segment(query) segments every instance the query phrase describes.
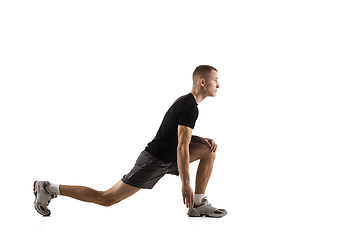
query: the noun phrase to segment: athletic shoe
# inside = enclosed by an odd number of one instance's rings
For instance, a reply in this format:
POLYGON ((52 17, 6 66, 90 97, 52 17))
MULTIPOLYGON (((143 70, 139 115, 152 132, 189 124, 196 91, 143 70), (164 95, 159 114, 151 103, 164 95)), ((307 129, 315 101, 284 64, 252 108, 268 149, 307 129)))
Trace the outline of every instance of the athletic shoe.
POLYGON ((50 183, 47 181, 35 181, 34 183, 33 190, 35 197, 34 206, 38 213, 44 216, 50 216, 51 212, 47 207, 52 199, 57 197, 56 193, 50 191, 49 188, 50 183))
POLYGON ((206 197, 202 199, 202 203, 200 205, 192 207, 189 209, 188 214, 191 217, 200 217, 205 216, 209 217, 220 218, 226 215, 227 213, 228 212, 224 209, 218 209, 212 206, 208 201, 206 197))

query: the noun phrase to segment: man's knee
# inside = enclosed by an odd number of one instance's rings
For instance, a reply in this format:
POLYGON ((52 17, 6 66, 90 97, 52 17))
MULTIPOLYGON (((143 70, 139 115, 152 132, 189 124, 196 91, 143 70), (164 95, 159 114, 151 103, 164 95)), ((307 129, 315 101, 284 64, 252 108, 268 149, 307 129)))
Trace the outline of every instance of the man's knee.
POLYGON ((216 152, 211 152, 209 151, 207 155, 209 156, 207 158, 211 160, 211 161, 215 161, 216 156, 216 152))
POLYGON ((104 200, 100 202, 100 205, 107 207, 109 207, 119 202, 119 201, 110 200, 104 199, 104 200))
POLYGON ((211 157, 214 161, 216 157, 216 152, 211 152, 211 157))
POLYGON ((100 205, 107 207, 111 206, 119 202, 121 202, 117 200, 113 198, 111 198, 108 194, 107 196, 106 191, 102 196, 101 200, 99 202, 100 205))

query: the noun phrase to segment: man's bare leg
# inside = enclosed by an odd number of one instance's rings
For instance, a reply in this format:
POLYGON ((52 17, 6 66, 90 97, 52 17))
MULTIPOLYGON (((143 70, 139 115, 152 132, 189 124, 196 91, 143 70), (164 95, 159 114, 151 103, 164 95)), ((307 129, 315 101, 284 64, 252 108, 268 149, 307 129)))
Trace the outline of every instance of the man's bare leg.
POLYGON ((125 184, 121 180, 112 187, 106 191, 98 191, 91 188, 86 187, 82 186, 78 186, 60 185, 60 195, 68 196, 69 197, 86 202, 90 202, 98 204, 104 206, 110 206, 123 200, 129 197, 139 191, 141 189, 125 184))
POLYGON ((190 163, 200 159, 200 162, 198 166, 196 178, 196 182, 194 200, 195 205, 188 210, 188 215, 192 217, 199 217, 203 216, 212 217, 224 217, 228 212, 224 209, 219 209, 212 206, 208 201, 205 195, 206 188, 210 178, 214 163, 216 155, 214 152, 210 152, 209 147, 204 144, 195 142, 190 142, 190 163))
POLYGON ((209 151, 209 146, 208 148, 205 144, 199 143, 192 143, 194 142, 190 143, 190 162, 193 162, 199 159, 200 159, 200 162, 198 166, 196 177, 195 194, 205 194, 206 188, 210 178, 212 172, 214 161, 215 161, 216 153, 212 152, 209 151))

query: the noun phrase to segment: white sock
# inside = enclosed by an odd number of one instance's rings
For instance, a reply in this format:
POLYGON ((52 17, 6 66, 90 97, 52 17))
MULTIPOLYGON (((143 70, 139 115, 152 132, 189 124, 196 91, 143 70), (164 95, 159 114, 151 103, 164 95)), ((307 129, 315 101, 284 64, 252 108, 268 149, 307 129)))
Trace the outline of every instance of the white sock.
POLYGON ((56 195, 60 195, 60 189, 59 191, 60 184, 56 184, 50 183, 49 188, 50 191, 56 193, 56 195))
POLYGON ((202 201, 202 200, 205 196, 205 194, 194 194, 194 201, 195 205, 200 205, 202 201))

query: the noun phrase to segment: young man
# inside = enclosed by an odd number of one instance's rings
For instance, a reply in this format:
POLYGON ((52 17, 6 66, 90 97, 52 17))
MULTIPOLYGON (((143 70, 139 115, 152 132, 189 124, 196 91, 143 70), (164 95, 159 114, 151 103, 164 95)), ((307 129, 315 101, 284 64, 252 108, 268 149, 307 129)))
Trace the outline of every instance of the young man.
POLYGON ((148 189, 152 189, 159 179, 166 174, 180 175, 182 183, 182 191, 183 201, 188 209, 188 215, 194 217, 208 216, 209 217, 221 217, 226 215, 227 211, 223 209, 217 209, 210 204, 205 196, 205 191, 212 171, 217 149, 217 146, 213 140, 192 135, 192 131, 198 116, 198 110, 197 105, 207 97, 214 97, 219 87, 218 80, 218 72, 214 67, 206 65, 200 65, 195 70, 193 74, 193 85, 191 93, 183 96, 176 100, 166 113, 158 131, 155 137, 148 145, 138 158, 133 169, 111 188, 106 191, 99 191, 83 186, 72 186, 55 184, 43 181, 34 181, 34 188, 35 200, 34 202, 35 208, 42 216, 49 216, 51 212, 47 207, 51 200, 59 195, 66 196, 86 202, 90 202, 105 206, 110 206, 123 200, 138 192, 141 188, 148 189), (190 185, 189 163, 196 161, 200 160, 196 176, 195 195, 190 185))

